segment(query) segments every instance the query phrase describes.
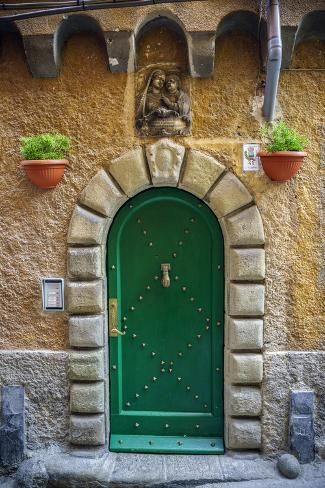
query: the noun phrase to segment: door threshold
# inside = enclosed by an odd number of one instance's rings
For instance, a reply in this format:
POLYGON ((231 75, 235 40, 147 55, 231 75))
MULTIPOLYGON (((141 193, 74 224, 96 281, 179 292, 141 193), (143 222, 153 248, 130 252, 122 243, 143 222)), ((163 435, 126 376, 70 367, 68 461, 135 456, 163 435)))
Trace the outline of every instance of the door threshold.
POLYGON ((110 450, 114 452, 131 452, 154 453, 191 454, 224 454, 224 447, 223 438, 219 437, 193 437, 171 436, 122 435, 111 434, 110 439, 110 450))

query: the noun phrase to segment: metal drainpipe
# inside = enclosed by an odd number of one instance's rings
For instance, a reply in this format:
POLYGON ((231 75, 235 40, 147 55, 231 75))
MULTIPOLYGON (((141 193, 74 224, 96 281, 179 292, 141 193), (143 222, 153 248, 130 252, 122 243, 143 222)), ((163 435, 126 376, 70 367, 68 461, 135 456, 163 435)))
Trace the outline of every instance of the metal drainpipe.
POLYGON ((266 73, 266 82, 263 109, 263 115, 267 121, 272 121, 274 117, 275 108, 278 84, 282 59, 282 43, 281 34, 280 15, 279 0, 267 0, 267 23, 268 45, 268 57, 266 73))

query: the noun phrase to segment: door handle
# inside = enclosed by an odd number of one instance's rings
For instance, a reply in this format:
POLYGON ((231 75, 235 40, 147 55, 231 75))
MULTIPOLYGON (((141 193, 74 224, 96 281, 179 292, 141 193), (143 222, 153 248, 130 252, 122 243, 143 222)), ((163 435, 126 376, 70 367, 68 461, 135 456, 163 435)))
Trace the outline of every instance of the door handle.
POLYGON ((122 336, 126 334, 126 332, 121 331, 118 329, 117 318, 117 311, 118 303, 116 298, 109 298, 109 304, 108 302, 109 308, 109 336, 112 337, 117 337, 118 335, 122 335, 122 336))
POLYGON ((170 285, 170 281, 169 272, 171 268, 170 264, 168 263, 162 263, 161 266, 162 275, 161 282, 163 287, 169 287, 170 285))

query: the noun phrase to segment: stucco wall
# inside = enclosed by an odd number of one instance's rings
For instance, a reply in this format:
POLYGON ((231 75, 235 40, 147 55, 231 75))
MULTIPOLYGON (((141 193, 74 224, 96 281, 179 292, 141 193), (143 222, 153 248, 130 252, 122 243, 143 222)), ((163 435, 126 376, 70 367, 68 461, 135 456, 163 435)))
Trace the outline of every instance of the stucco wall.
MULTIPOLYGON (((2 96, 0 118, 1 202, 1 299, 2 330, 0 348, 37 348, 64 349, 66 345, 66 314, 42 314, 41 308, 40 277, 45 276, 65 276, 66 234, 73 207, 81 191, 100 167, 105 167, 112 158, 143 142, 135 137, 133 118, 134 110, 134 75, 112 74, 107 71, 105 47, 89 34, 71 37, 64 51, 61 75, 56 79, 33 79, 29 74, 20 42, 7 34, 4 39, 0 65, 0 88, 2 96), (62 182, 54 190, 42 191, 30 184, 19 167, 19 138, 24 135, 56 130, 72 137, 71 165, 62 182)), ((325 343, 321 333, 325 317, 321 309, 323 286, 321 275, 322 268, 320 174, 320 147, 322 139, 322 109, 324 105, 323 72, 311 71, 283 72, 280 81, 279 104, 286 120, 310 137, 309 156, 298 176, 287 183, 273 183, 262 173, 242 173, 241 142, 258 140, 259 123, 251 113, 255 96, 259 89, 258 49, 254 39, 240 34, 232 34, 218 40, 214 80, 192 80, 193 124, 192 137, 178 140, 184 145, 209 152, 234 172, 253 194, 262 214, 266 232, 267 270, 267 287, 265 329, 265 348, 270 351, 292 349, 308 350, 323 348, 325 343)), ((310 41, 298 47, 294 61, 296 67, 324 67, 324 43, 310 41)))

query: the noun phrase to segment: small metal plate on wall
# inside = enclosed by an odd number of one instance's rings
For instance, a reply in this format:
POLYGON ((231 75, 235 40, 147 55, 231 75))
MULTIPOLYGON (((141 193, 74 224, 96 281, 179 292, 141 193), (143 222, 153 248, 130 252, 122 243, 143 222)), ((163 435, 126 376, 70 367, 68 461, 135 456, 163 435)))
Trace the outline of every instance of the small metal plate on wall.
POLYGON ((42 303, 44 311, 64 311, 64 279, 60 278, 42 278, 42 303))
POLYGON ((110 444, 110 450, 117 452, 136 452, 155 453, 196 454, 224 454, 224 446, 222 438, 210 437, 192 437, 172 436, 118 435, 111 435, 110 444))

